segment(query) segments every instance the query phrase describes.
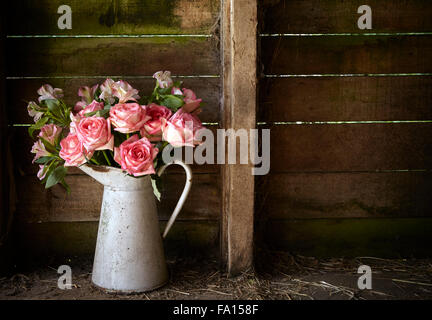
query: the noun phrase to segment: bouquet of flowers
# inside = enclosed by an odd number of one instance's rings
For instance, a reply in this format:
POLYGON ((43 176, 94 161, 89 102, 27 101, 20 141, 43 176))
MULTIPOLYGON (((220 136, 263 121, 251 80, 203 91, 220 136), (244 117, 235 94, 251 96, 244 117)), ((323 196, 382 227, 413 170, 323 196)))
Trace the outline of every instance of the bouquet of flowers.
MULTIPOLYGON (((181 82, 174 82, 169 71, 158 71, 153 76, 157 81, 151 96, 140 98, 137 91, 127 81, 107 79, 101 85, 97 84, 91 87, 83 86, 78 91, 78 95, 81 99, 73 108, 62 101, 63 91, 48 84, 42 86, 38 91, 38 104, 32 101, 28 105, 28 114, 34 118, 35 123, 29 127, 29 134, 33 139, 35 131, 40 130, 31 151, 35 156, 32 162, 40 165, 37 176, 48 189, 59 182, 70 193, 70 189, 65 180, 68 166, 78 166, 88 163, 98 165, 106 165, 120 168, 128 174, 137 177, 145 175, 152 175, 152 183, 155 188, 156 171, 163 163, 161 152, 169 143, 172 147, 193 146, 199 144, 196 138, 197 130, 204 128, 197 115, 201 112, 202 99, 198 99, 192 90, 181 87, 181 82)), ((155 194, 159 196, 156 188, 155 194)))

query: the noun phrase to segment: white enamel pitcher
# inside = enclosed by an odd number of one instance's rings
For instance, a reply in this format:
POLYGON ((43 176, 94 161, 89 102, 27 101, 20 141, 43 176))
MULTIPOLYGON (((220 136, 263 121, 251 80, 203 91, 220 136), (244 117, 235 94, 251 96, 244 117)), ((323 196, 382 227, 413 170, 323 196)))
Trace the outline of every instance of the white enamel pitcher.
POLYGON ((110 291, 125 292, 129 293, 150 291, 166 284, 168 280, 168 274, 162 241, 166 236, 182 207, 190 190, 192 179, 192 173, 190 167, 178 159, 161 167, 157 173, 160 177, 168 165, 175 164, 181 165, 186 170, 186 181, 184 189, 161 237, 157 213, 156 202, 149 175, 137 178, 128 175, 120 169, 106 166, 97 166, 85 164, 79 167, 83 171, 103 185, 104 189, 92 275, 92 281, 96 286, 110 291))

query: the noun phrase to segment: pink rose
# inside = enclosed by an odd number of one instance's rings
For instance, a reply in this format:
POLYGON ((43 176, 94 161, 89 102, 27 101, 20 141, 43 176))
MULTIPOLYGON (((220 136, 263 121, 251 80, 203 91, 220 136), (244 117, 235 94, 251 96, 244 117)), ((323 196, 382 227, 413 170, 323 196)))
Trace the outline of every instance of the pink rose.
POLYGON ((158 149, 153 147, 150 141, 146 137, 139 139, 137 133, 122 143, 119 147, 114 149, 114 160, 121 165, 121 169, 135 176, 140 176, 155 173, 153 162, 158 152, 158 149))
POLYGON ((48 84, 46 84, 39 88, 37 92, 40 96, 38 99, 39 101, 40 102, 44 100, 51 99, 58 99, 63 97, 63 90, 58 88, 54 88, 50 85, 48 84))
POLYGON ((65 162, 65 166, 77 166, 83 164, 87 161, 86 158, 89 159, 93 156, 92 152, 88 153, 84 147, 82 142, 79 140, 77 135, 71 133, 60 142, 61 149, 59 155, 65 162))
POLYGON ((140 97, 138 94, 138 90, 134 89, 128 82, 122 80, 118 80, 113 86, 113 95, 119 99, 119 103, 125 103, 129 101, 137 101, 140 97))
POLYGON ((82 109, 75 115, 71 114, 70 116, 71 120, 75 122, 80 120, 85 117, 86 117, 86 114, 89 113, 96 111, 103 110, 104 106, 105 105, 101 102, 98 102, 94 100, 89 104, 82 109))
POLYGON ((41 157, 48 156, 49 156, 52 154, 46 150, 45 146, 41 140, 39 138, 33 145, 31 151, 31 153, 35 153, 36 154, 32 162, 33 163, 38 159, 41 157))
POLYGON ((192 90, 184 88, 183 87, 184 102, 185 104, 181 107, 187 112, 192 113, 197 109, 198 109, 200 104, 202 101, 202 99, 197 99, 195 94, 192 90))
POLYGON ((167 88, 173 85, 173 81, 171 78, 171 72, 169 71, 157 71, 153 76, 157 81, 159 87, 162 88, 167 88))
POLYGON ((163 140, 168 142, 175 147, 189 146, 193 146, 201 143, 195 139, 196 134, 198 130, 204 128, 200 120, 194 115, 186 112, 181 108, 171 117, 168 121, 162 118, 162 134, 163 140))
POLYGON ((135 103, 126 103, 124 104, 117 104, 110 109, 110 115, 109 119, 115 128, 116 131, 123 133, 130 133, 138 131, 143 127, 144 123, 151 119, 146 114, 146 110, 144 106, 140 106, 139 104, 135 103))
POLYGON ((40 132, 38 136, 44 139, 50 143, 51 145, 55 146, 58 139, 61 133, 62 129, 62 128, 54 124, 47 124, 42 127, 40 132))
POLYGON ((72 122, 71 124, 72 132, 76 134, 78 138, 82 143, 85 148, 89 151, 100 150, 113 150, 114 142, 114 137, 111 133, 110 121, 102 117, 86 117, 77 122, 72 122))
POLYGON ((162 118, 167 120, 171 117, 172 113, 170 109, 169 109, 164 106, 160 106, 156 104, 152 103, 146 107, 146 113, 150 118, 144 125, 143 129, 141 129, 141 135, 144 136, 147 134, 156 136, 161 134, 162 118))

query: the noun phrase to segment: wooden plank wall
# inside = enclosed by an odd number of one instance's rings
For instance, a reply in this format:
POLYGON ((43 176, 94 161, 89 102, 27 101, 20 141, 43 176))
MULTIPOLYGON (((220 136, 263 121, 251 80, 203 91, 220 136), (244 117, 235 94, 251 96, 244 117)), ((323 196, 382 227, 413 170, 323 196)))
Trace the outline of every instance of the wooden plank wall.
POLYGON ((359 30, 357 26, 357 9, 365 1, 315 0, 261 1, 260 14, 260 92, 258 118, 260 125, 271 129, 271 175, 257 178, 256 195, 257 220, 264 242, 272 246, 317 255, 341 254, 346 255, 367 254, 396 255, 432 254, 427 244, 432 239, 432 199, 430 192, 432 185, 432 2, 419 0, 367 1, 372 10, 372 30, 359 30))
MULTIPOLYGON (((35 176, 36 166, 31 164, 30 148, 32 143, 26 134, 26 125, 32 121, 27 114, 25 101, 35 100, 37 96, 36 90, 45 82, 64 89, 66 102, 73 104, 77 101, 77 91, 80 86, 100 83, 109 76, 115 79, 123 78, 144 94, 154 87, 152 74, 159 70, 170 70, 175 77, 184 81, 184 86, 191 88, 207 103, 201 119, 214 129, 219 122, 220 68, 217 30, 220 5, 220 0, 186 0, 166 1, 136 0, 90 1, 27 0, 25 1, 8 1, 6 66, 7 108, 9 123, 13 128, 13 151, 17 189, 17 238, 26 238, 25 245, 37 247, 60 239, 54 233, 56 229, 70 232, 69 239, 77 239, 77 225, 95 224, 98 219, 103 187, 77 169, 71 170, 67 180, 73 191, 69 197, 59 186, 46 191, 35 176), (72 9, 72 30, 60 30, 57 26, 57 7, 67 3, 72 9)), ((211 165, 193 167, 194 179, 190 195, 172 233, 174 238, 197 244, 217 246, 220 210, 220 181, 219 168, 211 165)), ((170 168, 165 175, 161 202, 158 208, 161 221, 168 219, 183 188, 184 175, 179 168, 170 168)), ((60 242, 51 247, 67 251, 60 242)), ((95 235, 86 237, 93 242, 95 235)), ((84 230, 97 230, 91 227, 84 230)), ((93 243, 87 246, 94 249, 93 243)))

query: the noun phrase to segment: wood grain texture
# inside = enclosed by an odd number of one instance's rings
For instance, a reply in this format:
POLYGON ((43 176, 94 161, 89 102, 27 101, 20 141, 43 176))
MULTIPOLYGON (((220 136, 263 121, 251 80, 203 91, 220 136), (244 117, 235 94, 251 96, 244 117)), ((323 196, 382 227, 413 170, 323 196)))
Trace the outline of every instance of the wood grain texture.
POLYGON ((422 0, 394 0, 390 1, 374 0, 365 1, 355 0, 348 0, 344 1, 338 0, 269 0, 260 2, 260 10, 262 14, 261 25, 261 31, 265 33, 334 33, 353 32, 357 33, 372 32, 425 32, 432 31, 432 2, 422 0), (357 25, 357 20, 361 15, 357 13, 358 7, 364 4, 370 5, 372 12, 372 30, 360 30, 357 25))
POLYGON ((271 128, 271 172, 336 171, 360 171, 415 169, 432 169, 432 148, 430 142, 432 138, 432 123, 424 124, 366 124, 344 125, 299 125, 275 126, 271 128))
MULTIPOLYGON (((227 129, 232 128, 236 130, 241 128, 247 130, 255 127, 256 118, 255 114, 256 106, 256 64, 257 60, 256 43, 257 13, 257 1, 237 0, 235 1, 223 1, 222 18, 222 35, 223 39, 222 54, 223 76, 223 128, 227 129)), ((253 232, 254 210, 254 178, 251 173, 252 165, 226 165, 222 167, 222 213, 221 236, 221 252, 223 263, 230 275, 236 275, 250 268, 253 262, 253 232)))
POLYGON ((281 249, 292 253, 316 257, 351 257, 368 256, 385 258, 422 257, 430 257, 432 253, 430 244, 432 240, 432 218, 384 218, 382 219, 322 219, 300 220, 277 220, 269 221, 266 225, 265 241, 268 247, 275 249, 281 249))
POLYGON ((219 70, 217 52, 211 38, 180 38, 118 38, 114 39, 108 38, 76 38, 68 39, 62 38, 34 39, 10 38, 6 40, 8 48, 6 54, 7 62, 7 76, 11 77, 28 76, 118 76, 124 77, 145 75, 150 76, 159 70, 170 70, 173 75, 185 75, 218 74, 219 70))
MULTIPOLYGON (((71 186, 71 194, 68 196, 64 189, 58 185, 47 190, 41 185, 36 177, 26 176, 17 179, 17 210, 16 215, 17 219, 23 222, 62 222, 85 221, 98 221, 102 200, 103 187, 89 176, 81 175, 68 175, 65 180, 71 186)), ((219 174, 195 174, 193 180, 191 191, 177 220, 218 220, 220 215, 219 174)), ((174 174, 169 170, 162 178, 161 201, 157 203, 160 220, 168 220, 181 194, 185 179, 184 174, 174 174)))
MULTIPOLYGON (((32 122, 32 118, 27 114, 27 104, 25 101, 37 101, 38 96, 37 91, 43 84, 48 83, 55 87, 63 89, 65 95, 64 99, 67 105, 74 106, 77 101, 79 101, 77 93, 80 86, 91 86, 98 83, 102 84, 105 78, 97 79, 42 79, 20 80, 7 80, 7 109, 9 117, 9 123, 27 124, 32 122)), ((220 91, 219 78, 188 78, 182 79, 184 87, 192 89, 196 94, 198 98, 202 98, 205 104, 199 117, 204 122, 218 122, 219 118, 219 95, 220 91)), ((155 83, 155 79, 141 79, 122 77, 122 79, 130 83, 134 88, 138 89, 141 96, 149 96, 153 90, 155 83)))
POLYGON ((380 73, 425 73, 432 72, 432 36, 374 36, 370 37, 364 36, 335 36, 313 37, 270 37, 261 39, 263 72, 267 74, 347 74, 380 73))
MULTIPOLYGON (((42 263, 46 265, 52 257, 73 259, 81 257, 85 255, 94 255, 98 226, 98 222, 94 221, 92 222, 60 222, 38 223, 24 223, 20 222, 16 224, 14 232, 16 236, 16 248, 21 254, 17 258, 25 265, 32 265, 36 262, 42 263)), ((193 254, 198 250, 211 255, 216 255, 219 229, 219 221, 177 221, 173 226, 164 242, 164 247, 168 254, 173 253, 176 255, 180 254, 186 256, 193 254)), ((160 223, 161 233, 165 226, 165 222, 160 223)))
POLYGON ((258 215, 269 219, 357 218, 432 217, 432 199, 429 194, 432 187, 432 172, 396 172, 372 173, 315 173, 293 174, 273 174, 262 178, 267 179, 266 188, 260 189, 260 207, 262 211, 258 215))
POLYGON ((11 1, 6 3, 8 15, 7 24, 7 31, 9 35, 32 35, 36 34, 49 35, 65 35, 69 34, 73 35, 112 34, 130 34, 134 35, 151 34, 208 34, 212 32, 212 28, 217 19, 220 6, 220 0, 163 0, 156 1, 150 0, 114 0, 110 1, 92 0, 83 1, 77 0, 72 0, 65 2, 61 0, 25 0, 21 1, 11 1), (60 16, 57 12, 59 5, 68 4, 72 10, 72 29, 59 30, 57 22, 60 16))
POLYGON ((339 121, 356 120, 360 121, 367 120, 432 120, 432 77, 419 77, 353 77, 333 78, 329 77, 319 78, 268 78, 260 81, 260 90, 259 121, 339 121))

